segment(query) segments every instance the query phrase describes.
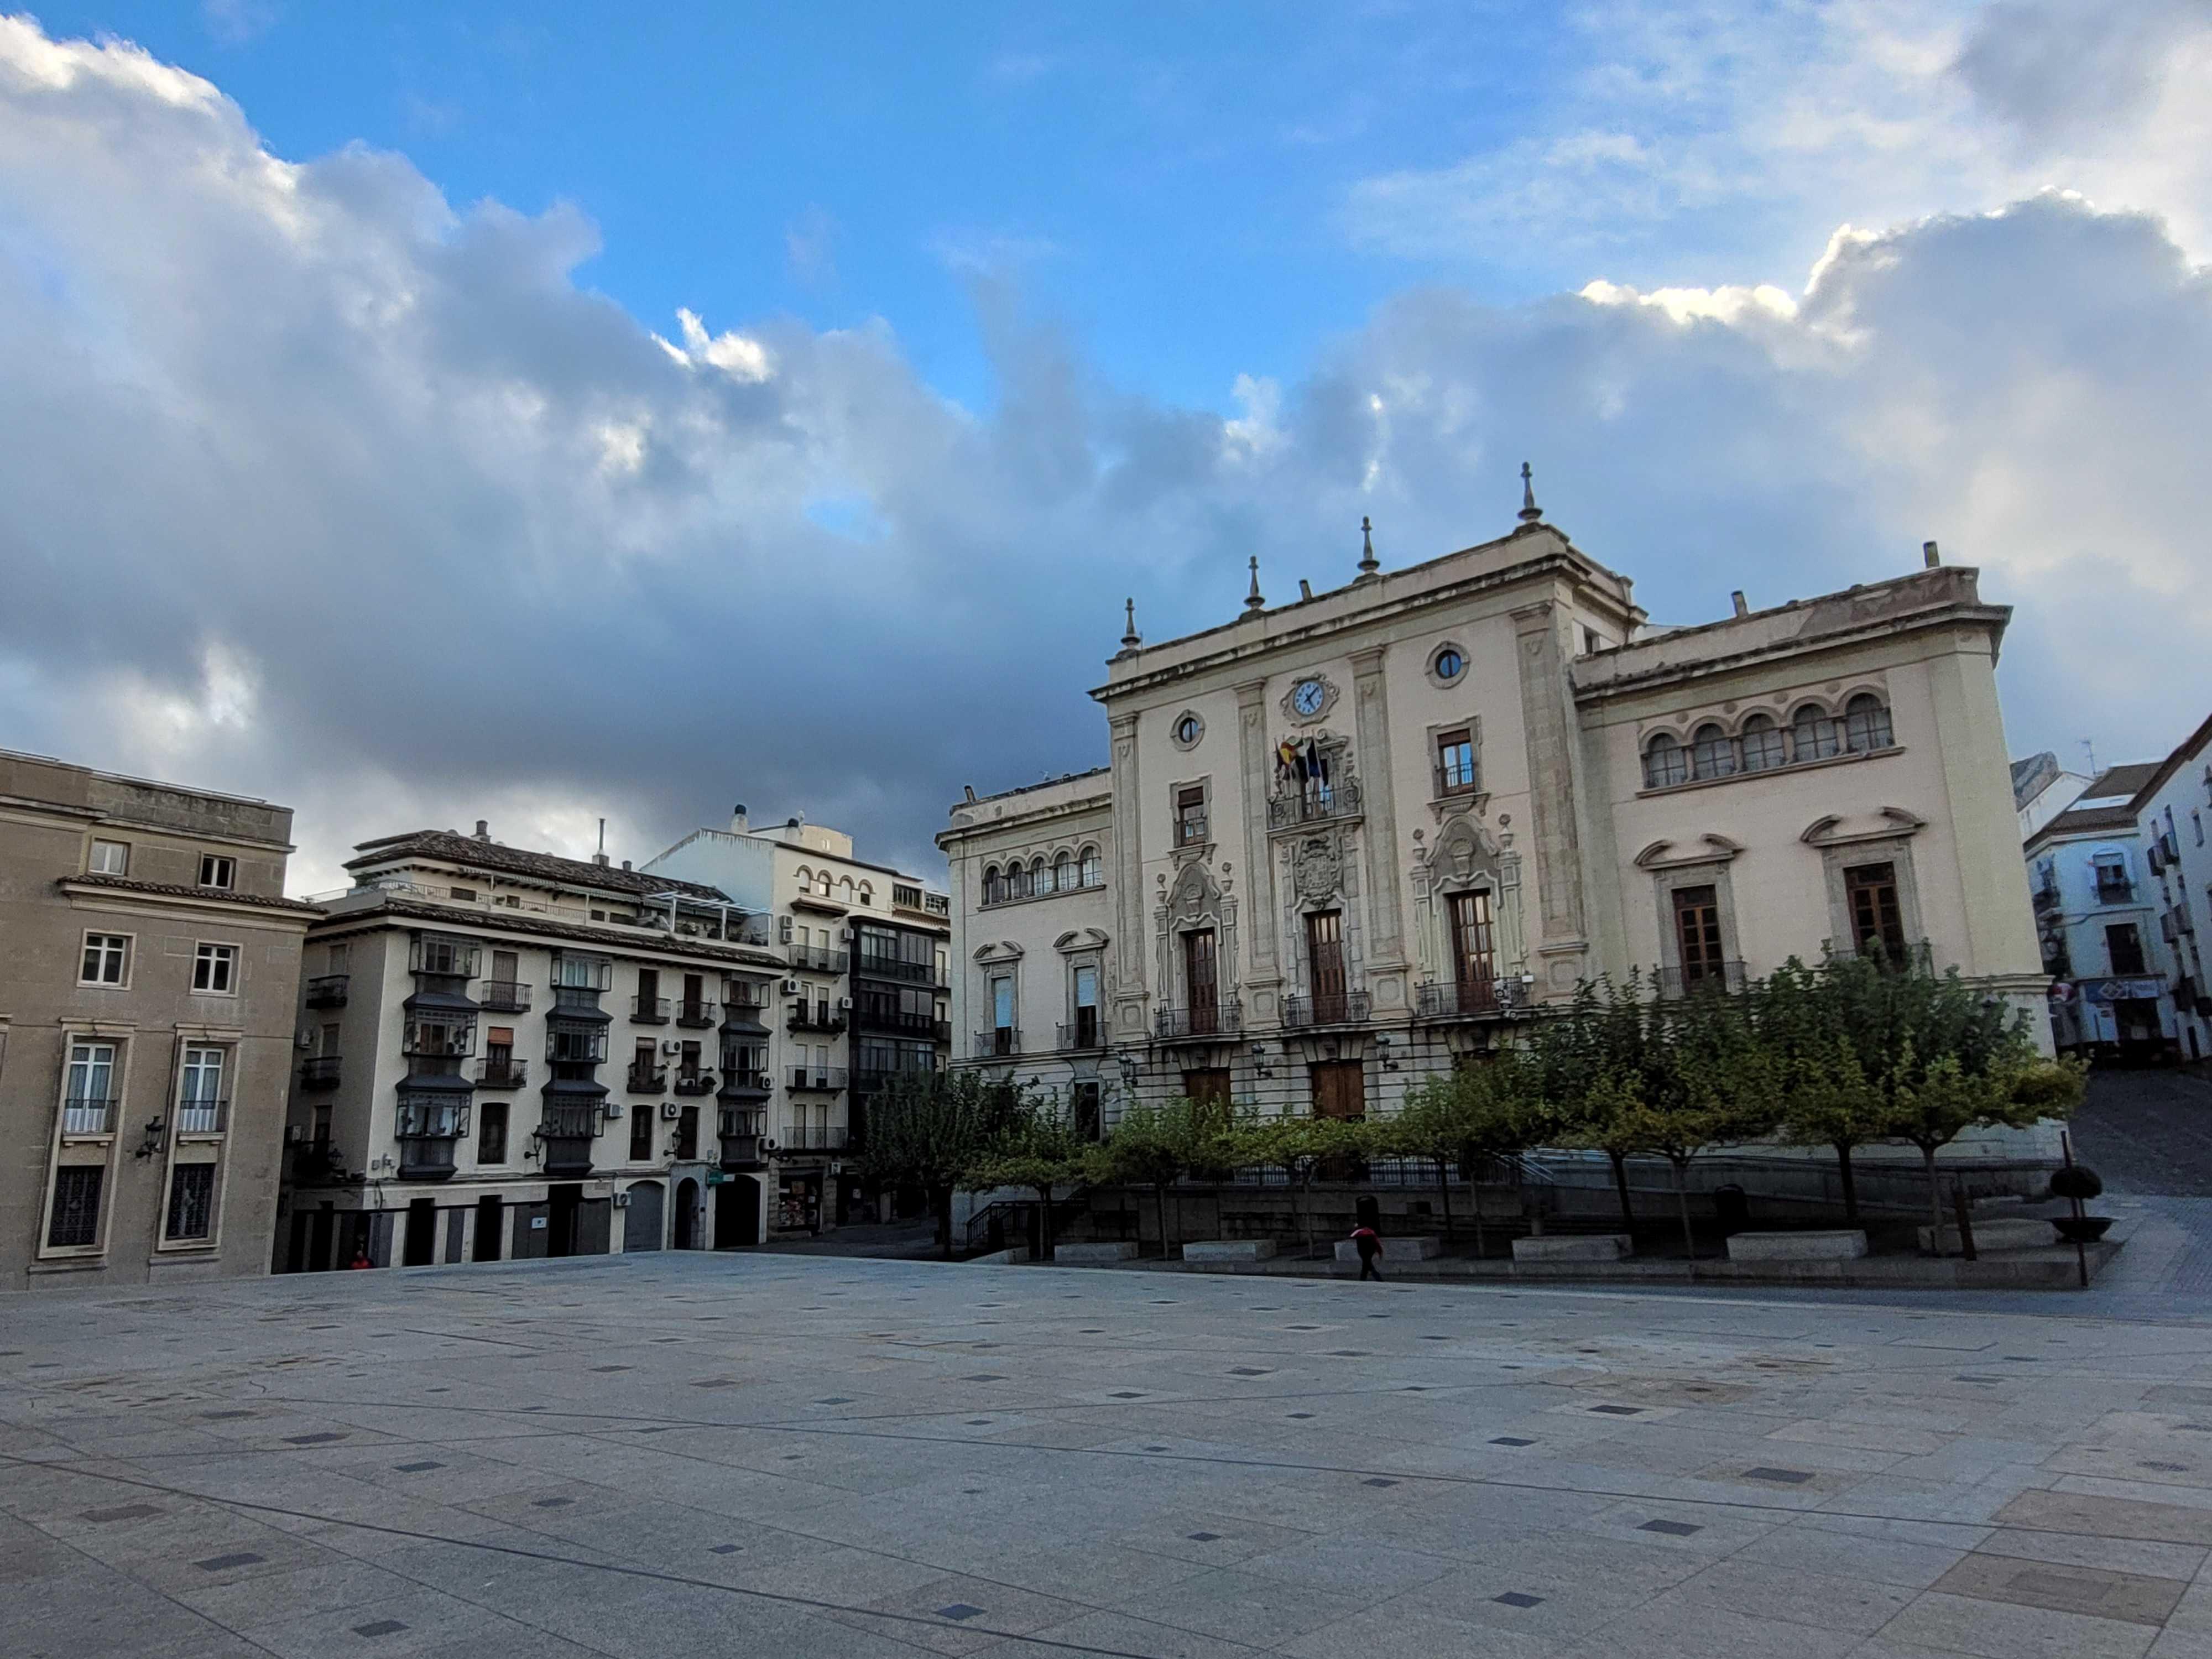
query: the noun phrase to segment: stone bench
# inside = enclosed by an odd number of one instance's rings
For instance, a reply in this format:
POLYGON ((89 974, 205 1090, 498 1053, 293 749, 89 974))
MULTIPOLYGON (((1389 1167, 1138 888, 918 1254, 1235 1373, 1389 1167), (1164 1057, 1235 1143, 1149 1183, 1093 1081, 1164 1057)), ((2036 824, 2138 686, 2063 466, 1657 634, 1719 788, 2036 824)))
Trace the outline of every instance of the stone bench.
MULTIPOLYGON (((1978 1252, 2050 1247, 2061 1241, 2048 1219, 2027 1218, 1990 1219, 1974 1218, 1971 1230, 1978 1252)), ((1917 1230, 1917 1242, 1922 1251, 1948 1255, 1962 1253, 1958 1230, 1953 1224, 1940 1228, 1922 1227, 1917 1230)))
POLYGON ((1256 1262, 1272 1259, 1276 1254, 1276 1245, 1270 1240, 1255 1239, 1252 1240, 1222 1240, 1187 1243, 1182 1248, 1182 1257, 1187 1262, 1256 1262))
MULTIPOLYGON (((1381 1241, 1381 1259, 1385 1261, 1423 1261, 1435 1258, 1442 1254, 1442 1241, 1432 1236, 1384 1237, 1381 1241)), ((1357 1262, 1359 1258, 1355 1241, 1346 1239, 1334 1243, 1334 1258, 1340 1262, 1357 1262)))
POLYGON ((1629 1235, 1608 1234, 1605 1235, 1530 1237, 1516 1238, 1511 1244, 1515 1261, 1605 1261, 1617 1260, 1632 1255, 1632 1242, 1629 1235))
POLYGON ((1727 1240, 1727 1255, 1730 1261, 1767 1261, 1856 1260, 1869 1255, 1868 1240, 1863 1230, 1784 1232, 1744 1232, 1733 1235, 1727 1240))
POLYGON ((1132 1260, 1138 1256, 1138 1245, 1133 1242, 1095 1242, 1059 1244, 1054 1248, 1053 1259, 1057 1262, 1073 1264, 1105 1263, 1132 1260))

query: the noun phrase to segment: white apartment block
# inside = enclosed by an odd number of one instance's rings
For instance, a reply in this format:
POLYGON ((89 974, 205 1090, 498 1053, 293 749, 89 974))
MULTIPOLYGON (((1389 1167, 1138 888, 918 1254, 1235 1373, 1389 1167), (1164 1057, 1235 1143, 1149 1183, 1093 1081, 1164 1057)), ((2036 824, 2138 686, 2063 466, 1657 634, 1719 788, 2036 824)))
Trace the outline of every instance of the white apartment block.
MULTIPOLYGON (((1389 573, 1368 552, 1348 585, 1269 606, 1255 564, 1243 614, 1204 633, 1146 645, 1133 619, 1094 696, 1106 716, 1108 767, 955 805, 939 841, 951 861, 954 1015, 962 1060, 1098 1097, 1108 1123, 1125 1100, 1212 1094, 1290 1114, 1388 1112, 1416 1080, 1497 1045, 1515 1023, 1595 976, 1642 971, 1662 994, 1735 987, 1794 957, 1874 952, 1905 971, 1958 968, 2048 1027, 1993 672, 2008 611, 1981 601, 1974 570, 1941 566, 1932 544, 1911 574, 1834 593, 1685 628, 1652 627, 1624 578, 1577 548, 1525 497, 1518 529, 1501 538, 1389 573)), ((2033 1136, 1982 1138, 1989 1155, 2041 1151, 2033 1136)))
POLYGON ((2146 871, 2157 900, 2157 940, 2167 966, 2179 1059, 2190 1063, 2212 1059, 2212 985, 2207 985, 2201 944, 2200 921, 2212 927, 2212 849, 2207 846, 2207 820, 2212 818, 2212 719, 2209 719, 2178 746, 2138 790, 2133 802, 2144 850, 2146 871))

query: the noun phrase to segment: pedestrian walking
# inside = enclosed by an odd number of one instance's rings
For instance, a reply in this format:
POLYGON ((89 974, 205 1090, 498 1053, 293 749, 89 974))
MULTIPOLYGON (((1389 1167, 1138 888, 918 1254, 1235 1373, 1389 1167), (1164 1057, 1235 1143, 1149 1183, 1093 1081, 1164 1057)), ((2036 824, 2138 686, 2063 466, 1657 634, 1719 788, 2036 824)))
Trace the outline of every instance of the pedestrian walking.
POLYGON ((1376 1265, 1382 1249, 1382 1240, 1375 1229, 1363 1223, 1353 1229, 1351 1237, 1355 1245, 1361 1265, 1359 1278, 1362 1281, 1371 1279, 1380 1281, 1382 1278, 1376 1265))

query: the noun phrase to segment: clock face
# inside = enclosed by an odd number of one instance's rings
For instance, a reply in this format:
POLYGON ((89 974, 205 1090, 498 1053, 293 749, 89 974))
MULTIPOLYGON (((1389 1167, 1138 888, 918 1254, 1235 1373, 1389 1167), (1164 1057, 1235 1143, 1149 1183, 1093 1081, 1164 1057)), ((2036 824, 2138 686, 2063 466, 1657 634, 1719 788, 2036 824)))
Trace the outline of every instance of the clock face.
POLYGON ((1297 684, 1292 690, 1292 706, 1300 714, 1311 715, 1319 712, 1324 702, 1325 690, 1319 679, 1307 679, 1297 684))

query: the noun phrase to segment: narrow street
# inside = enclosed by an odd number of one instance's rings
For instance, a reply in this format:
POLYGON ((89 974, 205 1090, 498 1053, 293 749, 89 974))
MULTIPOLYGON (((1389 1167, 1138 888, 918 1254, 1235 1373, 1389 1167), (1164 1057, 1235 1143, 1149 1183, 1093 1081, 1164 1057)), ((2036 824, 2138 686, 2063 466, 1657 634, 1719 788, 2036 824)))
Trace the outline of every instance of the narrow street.
POLYGON ((2212 1084, 2166 1070, 2112 1070, 2092 1074, 2088 1097, 2073 1124, 2076 1156, 2103 1176, 2111 1192, 2145 1195, 2212 1197, 2212 1084))

